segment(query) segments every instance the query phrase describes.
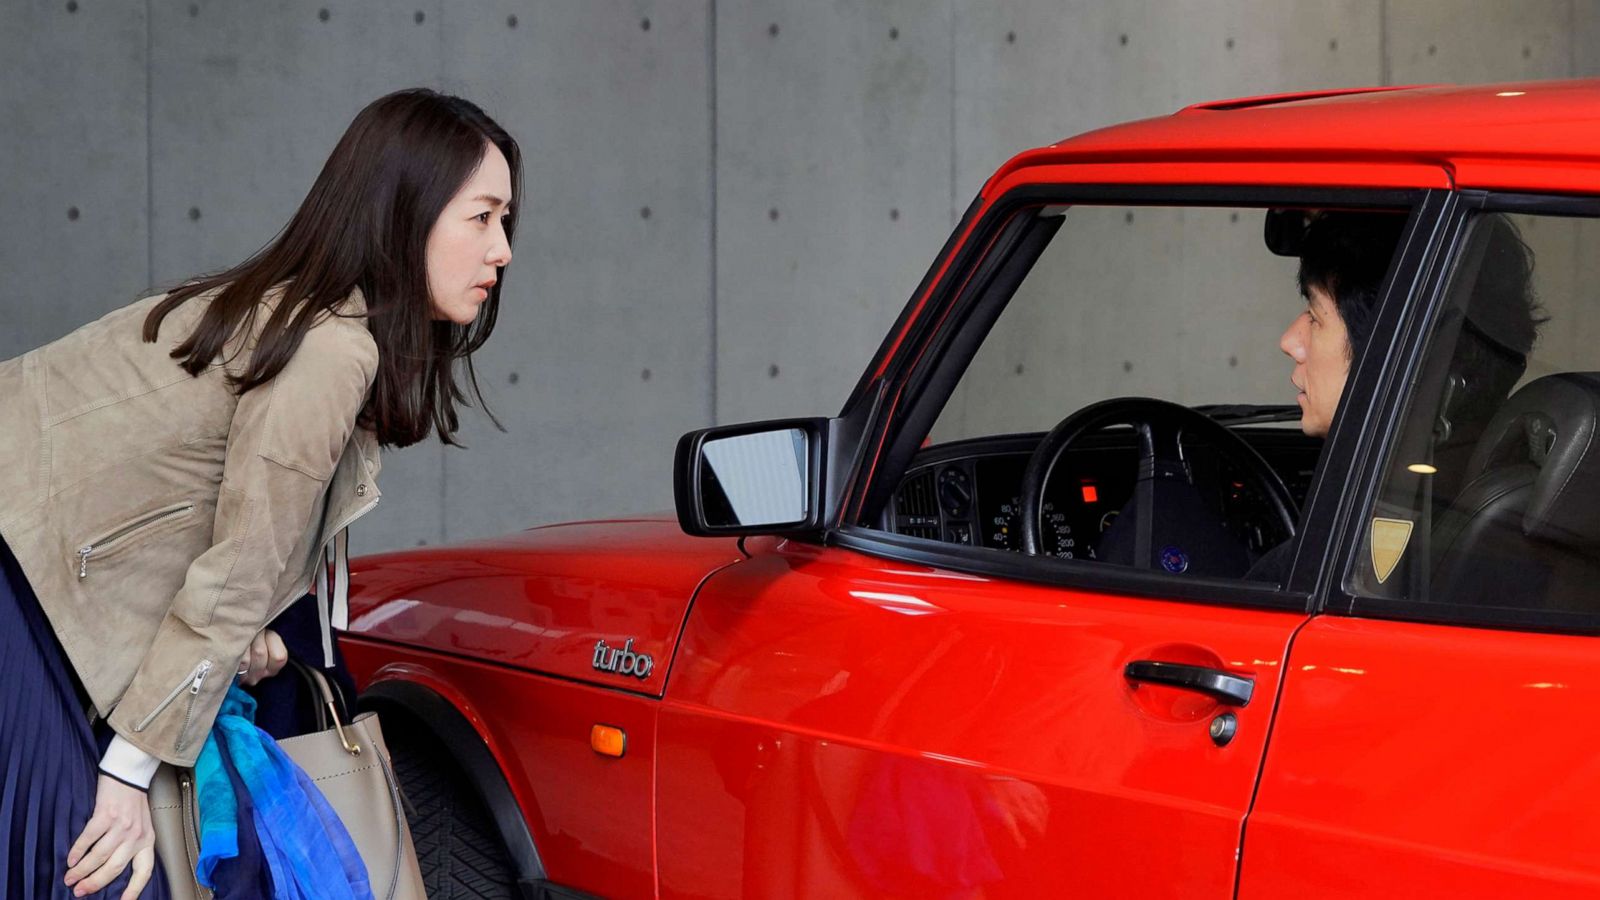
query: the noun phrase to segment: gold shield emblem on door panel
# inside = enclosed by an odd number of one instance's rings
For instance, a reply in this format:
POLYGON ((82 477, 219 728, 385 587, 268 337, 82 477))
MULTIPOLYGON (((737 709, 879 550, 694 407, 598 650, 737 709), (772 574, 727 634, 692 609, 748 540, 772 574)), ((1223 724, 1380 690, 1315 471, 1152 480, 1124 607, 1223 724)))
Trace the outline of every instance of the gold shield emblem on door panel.
POLYGON ((1413 528, 1413 523, 1406 520, 1376 517, 1371 522, 1370 544, 1372 561, 1378 582, 1383 583, 1392 572, 1404 554, 1413 528))

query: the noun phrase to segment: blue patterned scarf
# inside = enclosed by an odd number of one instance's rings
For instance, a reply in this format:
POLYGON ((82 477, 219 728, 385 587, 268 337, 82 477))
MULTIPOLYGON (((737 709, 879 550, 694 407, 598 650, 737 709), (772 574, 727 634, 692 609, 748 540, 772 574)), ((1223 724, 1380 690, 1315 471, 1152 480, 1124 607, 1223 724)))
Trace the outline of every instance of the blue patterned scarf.
POLYGON ((314 784, 265 732, 254 726, 255 701, 235 683, 230 689, 195 766, 199 814, 199 858, 195 872, 200 883, 215 892, 216 900, 260 896, 269 883, 273 900, 372 900, 366 869, 345 827, 314 784))

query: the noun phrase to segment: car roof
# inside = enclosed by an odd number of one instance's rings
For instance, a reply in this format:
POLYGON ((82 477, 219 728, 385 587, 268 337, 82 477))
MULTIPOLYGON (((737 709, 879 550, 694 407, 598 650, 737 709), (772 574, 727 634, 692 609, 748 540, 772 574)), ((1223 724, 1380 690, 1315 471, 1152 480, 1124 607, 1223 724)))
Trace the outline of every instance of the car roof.
MULTIPOLYGON (((1095 130, 1016 156, 989 181, 990 186, 1032 167, 1094 163, 1207 163, 1244 164, 1286 165, 1374 164, 1445 173, 1454 187, 1570 193, 1600 193, 1600 78, 1482 85, 1437 85, 1361 88, 1244 98, 1197 104, 1168 115, 1095 130)), ((1417 176, 1415 187, 1434 187, 1417 176)), ((1208 183, 1201 166, 1196 181, 1208 183)))

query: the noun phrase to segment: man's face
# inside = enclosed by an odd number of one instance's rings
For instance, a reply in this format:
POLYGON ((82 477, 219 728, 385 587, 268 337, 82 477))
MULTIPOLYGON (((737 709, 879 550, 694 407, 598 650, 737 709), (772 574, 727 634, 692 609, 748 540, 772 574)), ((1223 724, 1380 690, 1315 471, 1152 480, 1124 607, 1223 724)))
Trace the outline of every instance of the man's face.
POLYGON ((1325 437, 1330 429, 1349 372, 1351 351, 1347 330, 1332 298, 1321 286, 1310 285, 1307 309, 1292 322, 1280 338, 1280 349, 1296 363, 1290 377, 1298 392, 1297 399, 1301 409, 1301 428, 1306 435, 1325 437))

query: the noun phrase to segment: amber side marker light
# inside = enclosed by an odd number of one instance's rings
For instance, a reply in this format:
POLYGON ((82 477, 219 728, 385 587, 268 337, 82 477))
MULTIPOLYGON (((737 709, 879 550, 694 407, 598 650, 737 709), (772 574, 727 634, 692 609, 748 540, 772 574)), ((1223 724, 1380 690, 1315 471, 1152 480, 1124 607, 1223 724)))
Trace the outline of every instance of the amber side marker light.
POLYGON ((625 732, 619 728, 611 726, 596 724, 591 728, 591 748, 600 755, 616 758, 621 758, 625 754, 627 740, 625 732))

